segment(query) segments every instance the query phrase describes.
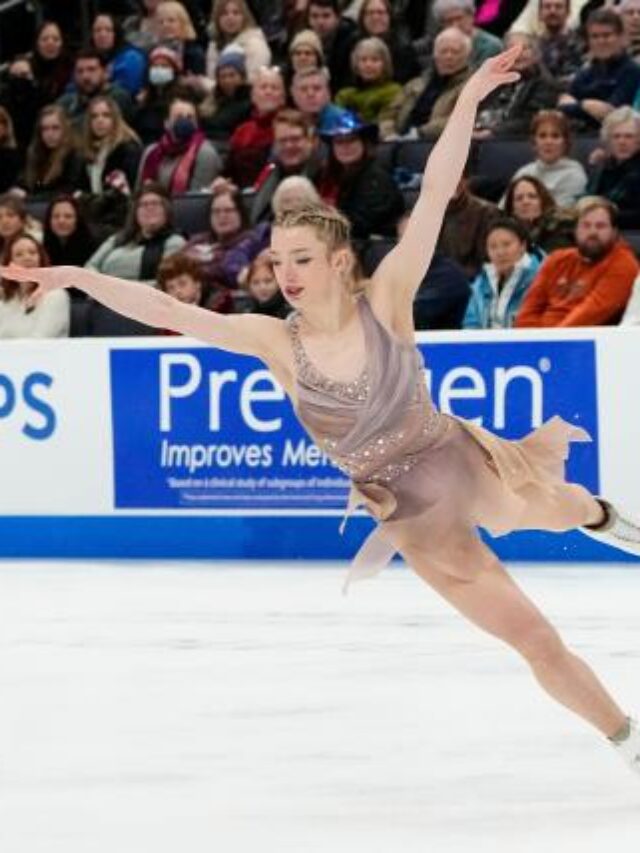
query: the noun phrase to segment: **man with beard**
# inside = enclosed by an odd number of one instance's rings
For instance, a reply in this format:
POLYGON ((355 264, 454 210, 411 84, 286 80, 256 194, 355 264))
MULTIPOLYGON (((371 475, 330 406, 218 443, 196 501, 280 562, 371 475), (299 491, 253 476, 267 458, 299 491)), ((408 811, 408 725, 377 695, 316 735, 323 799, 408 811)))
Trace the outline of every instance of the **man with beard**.
POLYGON ((91 99, 98 95, 107 96, 113 99, 118 105, 127 123, 131 123, 133 110, 133 105, 130 94, 118 85, 109 83, 108 74, 103 57, 94 49, 88 48, 78 52, 75 58, 73 76, 74 89, 61 96, 58 100, 59 105, 64 109, 73 125, 78 128, 82 121, 91 99))
POLYGON ((630 247, 620 238, 616 225, 617 208, 601 196, 584 197, 577 205, 576 246, 552 252, 545 261, 532 283, 516 319, 516 327, 558 327, 610 325, 618 322, 628 302, 640 266, 630 247))
POLYGON ((541 30, 539 42, 542 63, 549 73, 561 84, 568 85, 583 63, 586 48, 578 30, 569 24, 570 10, 570 0, 540 0, 538 13, 541 30))

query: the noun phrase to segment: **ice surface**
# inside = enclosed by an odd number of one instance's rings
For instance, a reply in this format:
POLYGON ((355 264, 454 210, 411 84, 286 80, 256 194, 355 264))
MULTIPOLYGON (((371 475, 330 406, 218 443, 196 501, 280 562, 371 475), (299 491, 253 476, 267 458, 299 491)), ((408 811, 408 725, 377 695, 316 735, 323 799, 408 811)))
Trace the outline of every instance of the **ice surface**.
MULTIPOLYGON (((480 853, 589 853, 602 850, 637 851, 640 846, 640 782, 593 730, 545 697, 516 655, 465 622, 408 571, 397 567, 341 596, 342 568, 301 565, 14 563, 0 563, 0 850, 4 853, 273 853, 415 853, 480 853)), ((594 666, 626 709, 640 712, 640 571, 632 566, 535 567, 513 569, 515 576, 561 630, 566 640, 594 666)))

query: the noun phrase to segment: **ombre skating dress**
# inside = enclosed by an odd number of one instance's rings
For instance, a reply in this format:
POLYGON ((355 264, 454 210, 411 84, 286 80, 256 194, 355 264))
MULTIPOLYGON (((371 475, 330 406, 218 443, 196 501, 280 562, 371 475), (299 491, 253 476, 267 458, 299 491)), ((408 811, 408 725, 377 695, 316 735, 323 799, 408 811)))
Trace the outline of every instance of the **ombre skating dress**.
POLYGON ((288 320, 297 374, 295 410, 301 422, 317 444, 352 481, 347 514, 362 505, 379 523, 354 558, 345 583, 378 573, 399 551, 410 564, 417 555, 433 569, 468 580, 497 558, 478 536, 478 526, 498 535, 519 529, 567 530, 585 523, 594 503, 587 489, 564 481, 564 465, 571 441, 590 441, 589 434, 556 416, 519 441, 501 439, 476 424, 437 412, 427 391, 422 355, 414 345, 398 340, 378 321, 365 295, 357 299, 359 317, 363 327, 367 356, 362 374, 351 382, 333 381, 309 360, 299 335, 300 314, 293 313, 288 320))

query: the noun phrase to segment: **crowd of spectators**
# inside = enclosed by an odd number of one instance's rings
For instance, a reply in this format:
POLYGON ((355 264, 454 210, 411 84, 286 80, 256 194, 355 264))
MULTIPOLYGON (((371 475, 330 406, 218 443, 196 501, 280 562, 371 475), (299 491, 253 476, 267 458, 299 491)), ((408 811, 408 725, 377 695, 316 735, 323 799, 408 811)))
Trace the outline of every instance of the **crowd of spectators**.
MULTIPOLYGON (((0 259, 25 265, 80 265, 166 291, 176 298, 217 312, 256 312, 284 318, 289 310, 275 282, 267 251, 272 219, 281 210, 321 200, 339 208, 351 221, 354 244, 364 276, 369 276, 401 235, 420 187, 422 169, 471 73, 488 57, 519 43, 519 82, 496 92, 479 108, 469 162, 447 208, 436 254, 414 301, 416 326, 428 329, 640 324, 640 61, 640 0, 182 0, 33 0, 0 11, 0 55, 0 259)), ((0 338, 159 333, 111 313, 72 288, 34 301, 31 287, 0 280, 0 338)))

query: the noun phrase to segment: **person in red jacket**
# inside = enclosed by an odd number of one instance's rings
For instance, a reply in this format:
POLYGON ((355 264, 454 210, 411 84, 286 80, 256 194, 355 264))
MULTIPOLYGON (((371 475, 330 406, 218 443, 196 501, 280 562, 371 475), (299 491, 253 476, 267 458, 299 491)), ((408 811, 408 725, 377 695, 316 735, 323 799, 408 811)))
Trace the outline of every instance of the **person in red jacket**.
POLYGON ((630 296, 634 280, 640 269, 640 265, 631 248, 620 238, 617 228, 617 209, 611 202, 601 197, 592 196, 583 199, 577 204, 576 247, 553 251, 547 258, 532 283, 516 319, 516 327, 559 327, 609 325, 618 323, 630 296))

